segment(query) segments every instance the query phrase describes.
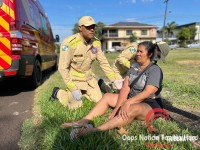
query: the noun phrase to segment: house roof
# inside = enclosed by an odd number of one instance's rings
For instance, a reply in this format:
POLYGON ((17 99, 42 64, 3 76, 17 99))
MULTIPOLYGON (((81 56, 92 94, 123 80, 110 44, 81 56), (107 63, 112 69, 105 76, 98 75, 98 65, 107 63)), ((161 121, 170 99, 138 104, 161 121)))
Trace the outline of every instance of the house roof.
POLYGON ((105 26, 106 27, 156 27, 157 29, 157 26, 153 25, 147 24, 136 22, 119 22, 117 23, 105 26))
POLYGON ((190 23, 182 25, 177 26, 176 29, 183 28, 181 27, 186 27, 194 25, 200 25, 200 22, 192 22, 194 23, 190 23))

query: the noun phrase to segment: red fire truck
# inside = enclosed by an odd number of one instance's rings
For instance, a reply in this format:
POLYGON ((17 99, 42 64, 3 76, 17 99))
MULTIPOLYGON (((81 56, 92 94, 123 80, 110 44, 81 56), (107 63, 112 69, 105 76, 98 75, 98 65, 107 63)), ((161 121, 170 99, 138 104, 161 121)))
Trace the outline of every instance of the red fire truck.
POLYGON ((32 87, 36 87, 40 85, 42 80, 42 71, 43 71, 52 67, 57 68, 57 59, 55 42, 54 41, 59 39, 58 34, 56 39, 54 39, 49 21, 47 15, 38 0, 0 0, 0 80, 9 76, 16 76, 22 78, 28 78, 29 83, 32 87))

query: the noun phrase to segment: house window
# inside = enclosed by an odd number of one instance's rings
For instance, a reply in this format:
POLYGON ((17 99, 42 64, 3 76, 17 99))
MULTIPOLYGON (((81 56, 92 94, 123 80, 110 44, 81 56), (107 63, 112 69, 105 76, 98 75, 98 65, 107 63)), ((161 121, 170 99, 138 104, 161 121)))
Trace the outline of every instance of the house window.
POLYGON ((107 30, 102 30, 102 35, 106 37, 108 36, 107 30))
POLYGON ((121 43, 119 42, 112 42, 112 47, 121 46, 121 43))
POLYGON ((131 36, 132 34, 132 30, 126 30, 126 34, 127 36, 131 36))
POLYGON ((116 29, 113 29, 109 30, 109 37, 118 37, 118 30, 116 29))
POLYGON ((147 35, 147 30, 141 30, 141 35, 147 35))

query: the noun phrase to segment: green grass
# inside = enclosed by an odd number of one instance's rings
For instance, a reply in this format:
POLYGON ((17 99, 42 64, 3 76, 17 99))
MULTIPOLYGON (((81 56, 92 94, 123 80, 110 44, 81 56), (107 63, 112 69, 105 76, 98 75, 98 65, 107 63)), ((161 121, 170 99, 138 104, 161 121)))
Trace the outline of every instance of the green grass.
POLYGON ((200 105, 200 82, 199 78, 200 72, 200 50, 185 49, 180 49, 182 50, 178 50, 172 51, 170 52, 167 58, 167 63, 165 64, 160 63, 158 64, 162 67, 164 74, 164 85, 163 96, 171 102, 173 102, 172 104, 177 107, 181 108, 188 109, 190 110, 191 108, 197 111, 199 111, 200 105))
MULTIPOLYGON (((85 99, 83 107, 76 110, 70 110, 64 107, 57 101, 52 102, 48 100, 53 87, 58 86, 64 89, 65 87, 60 75, 57 71, 41 86, 36 91, 34 108, 33 111, 34 115, 32 118, 25 121, 22 128, 22 135, 19 143, 22 150, 48 150, 53 149, 57 150, 94 149, 100 150, 105 149, 121 150, 130 149, 140 150, 147 149, 145 145, 146 142, 163 144, 172 146, 172 149, 179 150, 179 149, 186 150, 193 149, 191 142, 186 141, 184 142, 171 142, 164 140, 157 141, 155 140, 143 140, 139 137, 150 135, 147 132, 147 128, 144 121, 135 121, 130 125, 126 126, 126 128, 129 132, 128 136, 138 138, 134 140, 124 140, 122 135, 118 134, 117 129, 110 130, 106 132, 93 133, 83 137, 77 142, 70 142, 69 135, 71 128, 63 130, 59 126, 64 122, 69 122, 77 120, 81 118, 89 112, 95 104, 85 99)), ((187 64, 180 63, 183 61, 190 60, 200 60, 200 50, 184 49, 186 50, 175 50, 170 52, 167 58, 167 63, 159 63, 164 73, 164 79, 162 96, 175 107, 186 110, 194 110, 199 111, 200 105, 200 82, 199 78, 200 70, 200 65, 194 65, 193 63, 187 64)), ((191 130, 184 127, 177 123, 161 119, 157 119, 154 123, 154 125, 160 135, 191 135, 195 136, 200 134, 198 130, 191 130)), ((111 109, 109 112, 102 117, 98 117, 93 120, 94 125, 97 126, 106 121, 111 109)), ((98 76, 97 78, 105 78, 105 76, 96 62, 93 67, 93 69, 98 76)), ((112 63, 119 53, 113 53, 111 54, 106 54, 110 64, 112 63)), ((159 150, 163 148, 155 148, 159 150)))

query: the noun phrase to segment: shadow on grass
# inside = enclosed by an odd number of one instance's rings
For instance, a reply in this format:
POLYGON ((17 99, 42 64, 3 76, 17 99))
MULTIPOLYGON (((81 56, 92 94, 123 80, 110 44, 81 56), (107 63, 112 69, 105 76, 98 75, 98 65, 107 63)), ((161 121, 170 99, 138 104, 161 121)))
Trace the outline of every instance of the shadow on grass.
POLYGON ((195 114, 192 113, 178 108, 173 106, 168 100, 164 99, 162 99, 162 101, 164 105, 164 109, 168 110, 170 112, 174 113, 174 116, 173 114, 171 115, 172 119, 173 120, 177 123, 184 128, 189 128, 191 130, 197 130, 200 126, 200 118, 199 113, 195 114), (190 126, 186 125, 186 122, 189 122, 190 126))
POLYGON ((175 113, 176 113, 183 116, 188 118, 189 119, 196 121, 199 120, 200 122, 200 116, 197 115, 190 112, 188 112, 184 110, 177 108, 173 106, 172 105, 170 102, 164 99, 162 99, 162 100, 164 104, 164 108, 169 111, 175 113))

